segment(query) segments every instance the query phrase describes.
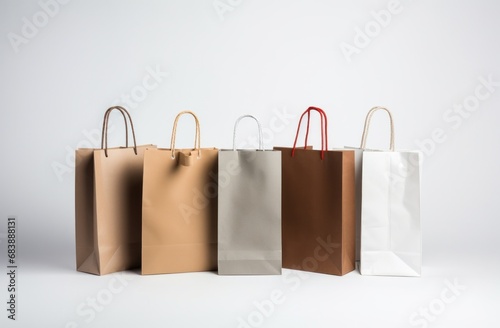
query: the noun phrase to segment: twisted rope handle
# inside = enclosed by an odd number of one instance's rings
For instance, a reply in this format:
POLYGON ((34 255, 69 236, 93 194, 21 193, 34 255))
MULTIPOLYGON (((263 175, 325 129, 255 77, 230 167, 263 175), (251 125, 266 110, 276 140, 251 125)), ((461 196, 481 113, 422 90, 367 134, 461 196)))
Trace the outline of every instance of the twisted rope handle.
POLYGON ((294 157, 298 138, 300 130, 302 120, 306 113, 308 115, 307 120, 307 124, 305 140, 304 149, 306 149, 308 139, 310 123, 310 113, 312 110, 316 111, 320 114, 321 122, 321 159, 324 159, 324 154, 328 149, 328 144, 327 121, 327 117, 325 112, 321 109, 317 107, 313 107, 311 106, 304 112, 300 118, 292 151, 292 157, 294 157))
POLYGON ((369 111, 366 117, 365 122, 364 128, 361 141, 361 145, 360 148, 365 150, 366 146, 366 142, 368 135, 369 128, 373 114, 377 111, 381 110, 386 112, 388 114, 390 123, 390 151, 394 151, 395 147, 394 136, 394 125, 393 118, 391 113, 387 108, 379 106, 375 106, 369 111))
POLYGON ((237 119, 234 126, 233 135, 233 151, 237 150, 236 149, 236 142, 235 144, 236 138, 236 133, 237 127, 240 121, 245 118, 249 118, 253 119, 257 123, 259 140, 259 150, 264 150, 263 143, 263 139, 262 128, 260 122, 254 116, 250 115, 243 115, 237 119))
POLYGON ((173 127, 171 139, 171 158, 175 160, 175 142, 177 129, 178 121, 181 116, 185 114, 189 114, 193 116, 195 120, 196 126, 195 139, 194 150, 198 150, 198 154, 197 158, 201 158, 200 139, 200 126, 198 117, 191 111, 182 111, 176 116, 173 127))
POLYGON ((128 111, 124 108, 120 106, 114 106, 107 109, 104 115, 102 132, 101 143, 101 149, 104 149, 105 155, 108 158, 108 134, 109 116, 113 110, 118 110, 122 114, 124 121, 125 127, 125 131, 126 143, 125 147, 128 148, 128 128, 127 117, 130 124, 133 138, 134 146, 134 152, 137 156, 137 149, 135 132, 132 120, 130 115, 128 111))

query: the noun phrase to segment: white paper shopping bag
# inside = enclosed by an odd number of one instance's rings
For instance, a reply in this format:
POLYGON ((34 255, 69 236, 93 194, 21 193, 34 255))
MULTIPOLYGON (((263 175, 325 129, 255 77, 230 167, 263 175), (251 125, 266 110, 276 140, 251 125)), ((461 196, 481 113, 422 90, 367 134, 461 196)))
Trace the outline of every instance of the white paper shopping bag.
POLYGON ((394 127, 391 113, 387 109, 380 107, 375 107, 368 113, 362 140, 361 205, 361 225, 360 270, 363 275, 420 276, 421 272, 422 253, 421 236, 420 201, 421 166, 421 154, 417 151, 394 151, 394 127), (385 110, 389 115, 391 126, 391 146, 389 151, 367 150, 365 146, 371 117, 376 110, 385 110))
POLYGON ((365 151, 363 155, 362 210, 361 241, 361 256, 360 271, 364 275, 420 276, 422 257, 420 212, 420 154, 416 152, 385 152, 365 151))
POLYGON ((356 219, 356 229, 355 259, 358 263, 360 261, 361 239, 361 216, 362 194, 362 177, 363 157, 363 153, 366 148, 366 142, 368 131, 372 117, 375 112, 380 110, 385 111, 389 115, 390 131, 390 150, 394 151, 394 128, 392 116, 386 108, 377 106, 369 111, 365 119, 364 127, 360 147, 351 147, 347 146, 344 148, 354 151, 355 173, 355 179, 356 219))

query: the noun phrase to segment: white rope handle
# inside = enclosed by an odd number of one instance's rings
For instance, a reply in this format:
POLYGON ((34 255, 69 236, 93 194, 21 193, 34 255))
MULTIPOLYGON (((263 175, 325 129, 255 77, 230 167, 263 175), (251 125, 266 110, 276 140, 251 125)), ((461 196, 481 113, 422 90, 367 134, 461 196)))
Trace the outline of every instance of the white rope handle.
POLYGON ((253 116, 251 115, 243 115, 237 119, 234 126, 233 137, 233 151, 237 150, 236 149, 236 142, 235 144, 236 138, 236 133, 237 127, 240 121, 245 118, 250 118, 254 120, 257 124, 258 128, 259 144, 259 150, 264 150, 263 144, 262 129, 260 122, 253 116))
POLYGON ((383 110, 384 111, 388 114, 390 123, 390 151, 394 151, 394 143, 395 145, 394 138, 394 125, 393 118, 391 113, 387 108, 379 106, 378 106, 371 108, 366 117, 365 122, 360 148, 363 149, 367 148, 366 147, 366 141, 368 136, 368 132, 372 117, 375 112, 379 110, 383 110))
POLYGON ((198 150, 198 154, 197 158, 201 158, 200 134, 200 126, 198 118, 193 112, 189 111, 182 111, 176 116, 173 127, 171 139, 171 146, 170 146, 172 154, 171 153, 171 158, 175 160, 175 143, 177 127, 178 121, 181 116, 185 114, 189 114, 193 116, 195 120, 196 126, 195 142, 194 147, 195 150, 198 150))

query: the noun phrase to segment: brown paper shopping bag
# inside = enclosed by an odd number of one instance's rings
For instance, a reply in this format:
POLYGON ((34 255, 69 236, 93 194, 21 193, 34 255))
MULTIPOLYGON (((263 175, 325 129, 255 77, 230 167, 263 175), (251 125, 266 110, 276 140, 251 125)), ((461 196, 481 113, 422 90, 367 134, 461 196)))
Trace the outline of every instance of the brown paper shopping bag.
POLYGON ((140 267, 142 184, 143 155, 146 148, 155 146, 136 146, 135 133, 130 115, 124 108, 117 106, 108 109, 104 116, 101 149, 76 149, 75 182, 75 218, 77 271, 101 275, 140 267), (107 130, 109 117, 112 110, 119 110, 125 120, 126 140, 126 147, 114 148, 108 148, 107 137, 107 130), (133 147, 128 147, 128 117, 134 143, 133 147))
POLYGON ((355 203, 354 152, 347 150, 328 150, 327 129, 327 117, 323 110, 315 107, 311 107, 301 115, 293 148, 274 148, 282 151, 282 197, 283 267, 293 269, 337 275, 343 275, 353 270, 355 266, 355 203), (302 150, 296 146, 302 120, 307 113, 307 119, 306 146, 309 131, 310 111, 318 111, 321 117, 322 141, 321 150, 314 150, 310 147, 305 146, 302 150))
POLYGON ((200 127, 198 119, 195 114, 189 111, 185 111, 178 114, 174 122, 170 149, 149 149, 145 151, 144 168, 142 242, 142 274, 152 274, 209 271, 217 270, 217 194, 218 150, 214 148, 200 148, 200 127), (182 114, 190 114, 195 118, 196 126, 195 144, 194 149, 175 149, 175 140, 178 121, 182 114))

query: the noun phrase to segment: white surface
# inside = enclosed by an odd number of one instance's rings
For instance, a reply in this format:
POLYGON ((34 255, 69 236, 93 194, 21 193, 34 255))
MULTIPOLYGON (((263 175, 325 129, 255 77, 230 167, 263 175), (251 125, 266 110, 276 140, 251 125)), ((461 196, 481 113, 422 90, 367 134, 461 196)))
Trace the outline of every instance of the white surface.
MULTIPOLYGON (((15 214, 19 221, 19 322, 8 322, 4 309, 0 318, 2 327, 50 326, 55 327, 87 327, 134 326, 169 327, 239 327, 238 318, 258 317, 254 303, 270 299, 274 289, 285 294, 277 300, 287 299, 258 327, 426 327, 422 322, 412 325, 409 319, 418 308, 432 306, 442 312, 428 327, 494 326, 500 321, 496 314, 500 301, 499 237, 498 158, 500 86, 482 87, 490 75, 493 81, 500 81, 500 43, 498 39, 500 5, 495 1, 401 1, 389 23, 348 63, 339 46, 344 42, 353 44, 356 28, 375 27, 372 12, 387 8, 390 1, 254 1, 220 0, 234 5, 221 21, 212 0, 184 1, 70 1, 45 22, 38 1, 0 1, 0 125, 0 222, 15 214), (191 109, 200 116, 203 147, 230 148, 233 121, 242 114, 253 114, 263 123, 265 147, 292 145, 299 114, 310 105, 321 107, 328 113, 330 148, 359 145, 365 115, 372 106, 385 105, 394 113, 397 149, 422 149, 425 155, 422 192, 423 245, 424 251, 422 278, 363 277, 355 272, 344 277, 310 274, 297 287, 297 272, 285 270, 289 277, 220 277, 211 273, 143 277, 131 273, 132 279, 90 323, 76 309, 90 297, 110 295, 106 288, 118 289, 115 276, 95 277, 74 271, 74 177, 71 157, 76 146, 99 145, 102 114, 112 104, 124 104, 131 110, 140 144, 153 143, 168 148, 174 115, 182 110, 191 109), (30 22, 35 17, 43 27, 15 51, 9 40, 9 32, 21 36, 25 17, 30 22), (466 285, 467 289, 442 309, 441 293, 449 302, 446 280, 466 285), (481 100, 470 111, 454 112, 461 105, 474 106, 477 93, 481 100), (62 166, 68 171, 58 178, 51 166, 62 166), (135 92, 134 105, 119 99, 135 92)), ((370 133, 369 148, 387 148, 388 133, 386 117, 375 115, 370 133)), ((191 146, 195 126, 188 120, 180 121, 178 146, 191 146)), ((253 122, 242 122, 238 137, 242 148, 255 143, 253 122)), ((121 124, 117 115, 112 117, 114 129, 110 136, 114 144, 121 142, 121 124)), ((7 275, 0 277, 0 299, 7 299, 7 275)), ((309 139, 319 145, 319 125, 317 121, 309 139)), ((2 250, 1 264, 4 268, 5 254, 2 250)))

